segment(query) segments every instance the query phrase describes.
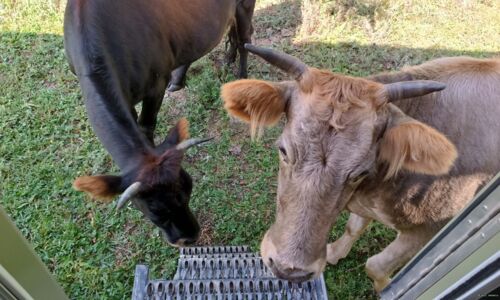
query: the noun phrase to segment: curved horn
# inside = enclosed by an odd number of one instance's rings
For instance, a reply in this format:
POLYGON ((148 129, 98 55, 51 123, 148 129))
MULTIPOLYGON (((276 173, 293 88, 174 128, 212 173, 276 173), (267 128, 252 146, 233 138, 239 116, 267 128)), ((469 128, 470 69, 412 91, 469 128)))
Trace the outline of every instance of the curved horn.
POLYGON ((122 209, 125 205, 129 201, 136 195, 141 187, 141 182, 136 182, 132 184, 122 193, 122 194, 118 200, 116 206, 117 210, 118 210, 122 209))
POLYGON ((192 138, 184 141, 178 144, 177 143, 176 149, 179 150, 186 150, 193 146, 206 142, 213 139, 213 137, 208 137, 210 138, 192 138))
POLYGON ((301 77, 308 69, 307 65, 298 59, 290 55, 276 51, 271 49, 258 47, 248 43, 247 42, 244 46, 247 50, 259 56, 271 64, 281 69, 291 75, 295 77, 296 80, 300 80, 301 77))
POLYGON ((440 91, 445 89, 446 85, 442 83, 434 81, 424 80, 416 80, 414 81, 406 81, 387 84, 384 85, 387 98, 388 102, 396 100, 422 96, 436 91, 440 91))

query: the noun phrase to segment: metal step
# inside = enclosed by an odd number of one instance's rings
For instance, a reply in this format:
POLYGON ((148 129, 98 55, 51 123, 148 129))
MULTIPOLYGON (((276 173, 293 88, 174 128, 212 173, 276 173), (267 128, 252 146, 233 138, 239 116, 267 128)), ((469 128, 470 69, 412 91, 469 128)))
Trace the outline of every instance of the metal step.
POLYGON ((250 252, 250 248, 245 246, 225 246, 221 247, 203 247, 181 248, 177 270, 173 280, 157 280, 149 279, 149 271, 147 266, 141 265, 136 266, 132 300, 157 299, 245 299, 327 299, 326 289, 323 276, 309 281, 298 284, 279 279, 273 276, 272 272, 266 267, 258 254, 250 252))
POLYGON ((261 258, 259 257, 248 258, 234 257, 206 257, 204 258, 183 258, 179 259, 177 271, 174 277, 174 280, 192 279, 225 279, 238 278, 245 279, 249 278, 274 277, 270 270, 266 268, 261 258))
POLYGON ((227 255, 239 253, 251 253, 251 250, 249 246, 215 246, 211 247, 188 247, 180 248, 180 256, 196 255, 213 254, 222 254, 227 255))

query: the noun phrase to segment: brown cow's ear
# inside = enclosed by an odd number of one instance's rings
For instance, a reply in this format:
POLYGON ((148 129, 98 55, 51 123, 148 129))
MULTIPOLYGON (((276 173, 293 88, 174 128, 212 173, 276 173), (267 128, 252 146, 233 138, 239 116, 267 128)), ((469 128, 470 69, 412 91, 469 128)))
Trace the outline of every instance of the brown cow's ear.
POLYGON ((454 162, 457 157, 457 151, 454 145, 442 134, 433 128, 398 112, 396 119, 391 122, 394 125, 387 129, 381 141, 379 151, 379 158, 389 164, 386 179, 396 175, 401 168, 414 172, 431 175, 442 175, 448 173, 454 162))
POLYGON ((232 115, 242 120, 251 124, 251 132, 253 138, 261 131, 264 126, 270 126, 278 122, 282 114, 285 110, 286 104, 285 92, 282 87, 275 83, 258 80, 240 80, 228 83, 222 86, 221 91, 221 96, 224 102, 225 109, 232 115))
POLYGON ((122 180, 120 176, 98 175, 100 176, 84 176, 76 178, 73 184, 74 189, 85 192, 91 196, 94 199, 102 200, 104 202, 110 202, 113 198, 115 196, 124 191, 121 187, 122 180))

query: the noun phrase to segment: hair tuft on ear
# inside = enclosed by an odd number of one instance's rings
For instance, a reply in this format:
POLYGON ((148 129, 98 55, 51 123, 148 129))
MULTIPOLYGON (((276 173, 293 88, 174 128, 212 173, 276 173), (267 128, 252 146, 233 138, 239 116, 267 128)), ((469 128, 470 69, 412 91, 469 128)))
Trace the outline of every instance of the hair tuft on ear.
POLYGON ((413 120, 413 121, 401 123, 387 130, 381 142, 379 153, 379 158, 388 163, 388 170, 385 178, 386 180, 397 175, 402 168, 413 172, 431 175, 443 175, 448 173, 454 162, 457 157, 457 151, 454 145, 442 134, 436 130, 420 122, 413 120))
POLYGON ((285 109, 286 101, 283 97, 282 92, 270 83, 259 80, 245 80, 240 80, 224 84, 221 90, 221 96, 224 101, 224 107, 230 114, 246 122, 250 123, 252 138, 257 137, 261 134, 264 126, 270 126, 278 122, 285 109))
POLYGON ((90 195, 93 199, 97 199, 103 202, 109 202, 117 195, 121 193, 120 186, 121 188, 121 177, 117 176, 102 175, 98 176, 84 176, 76 178, 73 183, 73 187, 75 190, 85 192, 90 195))
POLYGON ((182 117, 178 122, 176 126, 179 136, 179 142, 181 142, 189 138, 190 137, 189 128, 189 122, 186 118, 182 117))

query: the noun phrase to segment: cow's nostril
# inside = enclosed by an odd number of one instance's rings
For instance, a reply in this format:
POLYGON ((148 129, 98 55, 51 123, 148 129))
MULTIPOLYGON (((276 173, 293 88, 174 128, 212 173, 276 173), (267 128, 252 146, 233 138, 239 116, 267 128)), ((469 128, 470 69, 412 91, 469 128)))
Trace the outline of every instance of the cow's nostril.
POLYGON ((310 279, 314 276, 314 272, 308 272, 300 270, 296 271, 289 272, 291 271, 285 272, 285 278, 290 281, 295 282, 301 282, 306 281, 310 279))
POLYGON ((272 266, 274 265, 273 259, 271 258, 269 258, 269 265, 272 266))

